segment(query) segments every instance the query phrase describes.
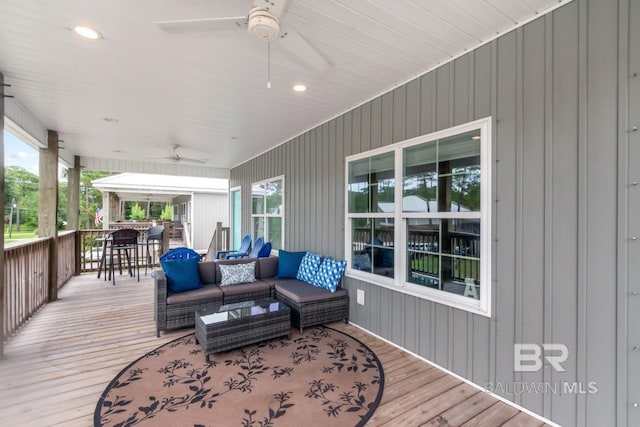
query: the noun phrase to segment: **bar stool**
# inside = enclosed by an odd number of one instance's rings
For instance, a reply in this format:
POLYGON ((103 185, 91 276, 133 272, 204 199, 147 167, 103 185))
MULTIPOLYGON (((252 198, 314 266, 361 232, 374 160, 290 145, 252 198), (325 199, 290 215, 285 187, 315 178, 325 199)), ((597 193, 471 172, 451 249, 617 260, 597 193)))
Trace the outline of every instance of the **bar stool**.
POLYGON ((152 264, 152 258, 149 247, 150 247, 150 242, 153 246, 153 251, 154 255, 153 260, 155 261, 155 242, 159 242, 162 243, 164 228, 163 226, 153 226, 148 229, 145 233, 146 237, 146 253, 147 261, 145 265, 145 276, 147 273, 147 268, 150 268, 155 262, 152 264))
POLYGON ((109 234, 107 241, 108 243, 107 248, 109 251, 109 259, 110 263, 109 270, 109 278, 113 280, 113 284, 115 285, 114 254, 117 251, 119 270, 122 275, 122 251, 124 251, 127 261, 128 270, 131 277, 135 277, 131 264, 131 258, 129 250, 134 250, 134 267, 136 268, 139 282, 139 264, 138 247, 139 231, 134 229, 118 229, 109 234))

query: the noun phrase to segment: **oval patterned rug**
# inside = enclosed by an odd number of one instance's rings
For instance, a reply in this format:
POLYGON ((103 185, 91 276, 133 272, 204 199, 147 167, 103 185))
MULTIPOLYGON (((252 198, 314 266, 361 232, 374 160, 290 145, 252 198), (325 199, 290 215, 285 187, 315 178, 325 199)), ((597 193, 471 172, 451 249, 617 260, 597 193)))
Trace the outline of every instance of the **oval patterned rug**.
POLYGON ((376 355, 360 341, 342 332, 326 327, 308 328, 302 336, 297 329, 292 329, 291 339, 276 339, 230 351, 211 355, 208 364, 201 346, 197 345, 193 334, 172 341, 146 354, 122 370, 107 387, 98 402, 94 415, 94 426, 172 425, 177 426, 212 426, 216 425, 254 427, 283 426, 360 426, 365 424, 377 407, 382 396, 384 381, 383 369, 376 355))

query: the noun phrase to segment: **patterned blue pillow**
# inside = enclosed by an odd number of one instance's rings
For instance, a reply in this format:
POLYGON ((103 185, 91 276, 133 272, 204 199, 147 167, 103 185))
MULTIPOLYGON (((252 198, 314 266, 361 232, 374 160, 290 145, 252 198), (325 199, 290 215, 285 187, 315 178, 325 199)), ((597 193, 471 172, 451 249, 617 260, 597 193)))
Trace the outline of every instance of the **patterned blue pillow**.
POLYGON ((314 282, 316 274, 321 263, 322 257, 321 255, 307 252, 302 259, 296 277, 299 280, 301 280, 311 284, 314 282))
POLYGON ((255 274, 255 260, 254 262, 231 265, 220 264, 219 266, 222 277, 220 285, 221 286, 237 284, 254 282, 256 281, 255 274))
POLYGON ((330 258, 325 258, 318 271, 312 284, 316 286, 324 288, 332 292, 335 292, 346 267, 346 260, 337 260, 330 258))

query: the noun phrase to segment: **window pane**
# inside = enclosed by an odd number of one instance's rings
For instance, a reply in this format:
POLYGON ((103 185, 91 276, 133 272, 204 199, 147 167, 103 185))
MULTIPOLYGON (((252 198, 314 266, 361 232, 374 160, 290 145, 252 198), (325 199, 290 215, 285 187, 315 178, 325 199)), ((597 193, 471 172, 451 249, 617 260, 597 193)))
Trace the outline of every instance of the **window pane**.
POLYGON ((434 141, 404 149, 403 158, 404 165, 403 180, 403 212, 437 212, 438 182, 436 169, 437 161, 437 143, 434 141))
POLYGON ((408 236, 407 259, 407 278, 409 282, 477 299, 480 295, 480 220, 472 219, 407 219, 408 236))
POLYGON ((440 278, 440 249, 439 245, 440 237, 440 219, 407 219, 407 279, 409 282, 430 287, 439 288, 440 278))
POLYGON ((264 184, 257 184, 252 186, 252 213, 257 215, 260 214, 264 214, 265 210, 264 198, 265 194, 265 188, 264 184))
POLYGON ((253 228, 252 226, 253 234, 253 239, 254 241, 259 237, 263 237, 264 239, 265 234, 264 225, 265 227, 264 217, 253 217, 253 228))
POLYGON ((268 225, 268 235, 264 240, 272 243, 272 249, 278 250, 281 249, 282 233, 282 217, 267 217, 268 225))
POLYGON ((480 211, 480 148, 479 131, 476 130, 440 140, 438 144, 438 175, 439 195, 438 210, 450 212, 480 211))
POLYGON ((264 184, 266 193, 266 213, 268 214, 283 215, 282 203, 283 205, 283 186, 282 180, 269 182, 264 184))
POLYGON ((384 219, 376 218, 359 218, 357 219, 352 219, 352 235, 353 239, 352 246, 352 268, 388 277, 394 277, 394 225, 386 223, 384 219))
POLYGON ((355 161, 349 163, 348 194, 348 211, 351 213, 363 213, 393 210, 395 182, 394 175, 394 153, 390 152, 380 155, 355 161))

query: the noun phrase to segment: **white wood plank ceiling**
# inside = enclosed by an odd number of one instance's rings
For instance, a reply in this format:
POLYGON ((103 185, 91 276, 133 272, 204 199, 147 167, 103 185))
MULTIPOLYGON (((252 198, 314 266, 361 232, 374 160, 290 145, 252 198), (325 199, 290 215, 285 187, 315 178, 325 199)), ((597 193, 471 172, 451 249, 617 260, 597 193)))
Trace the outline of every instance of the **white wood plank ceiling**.
POLYGON ((159 21, 237 16, 247 16, 253 0, 141 0, 131 1, 81 0, 1 0, 0 5, 0 70, 11 87, 5 90, 48 129, 59 131, 67 160, 73 155, 94 159, 170 163, 171 144, 180 144, 179 155, 205 161, 205 167, 229 168, 434 67, 568 1, 545 0, 289 0, 280 18, 282 32, 291 32, 291 38, 271 42, 270 79, 273 85, 268 89, 268 44, 243 30, 220 30, 204 25, 164 29, 155 23, 159 21), (101 32, 101 40, 84 40, 71 30, 75 25, 87 25, 101 32), (292 85, 303 82, 309 89, 303 93, 293 92, 292 85))

